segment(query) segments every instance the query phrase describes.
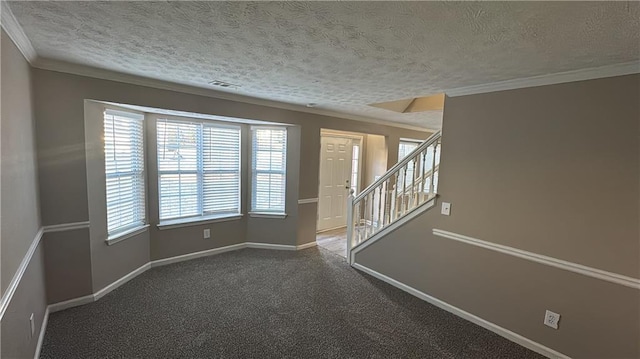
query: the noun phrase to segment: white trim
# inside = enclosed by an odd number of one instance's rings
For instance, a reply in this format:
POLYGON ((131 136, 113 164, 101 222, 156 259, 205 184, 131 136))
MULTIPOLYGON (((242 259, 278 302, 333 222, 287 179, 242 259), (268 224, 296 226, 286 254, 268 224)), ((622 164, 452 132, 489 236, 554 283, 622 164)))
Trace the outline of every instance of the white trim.
POLYGON ((150 263, 147 263, 122 277, 101 289, 93 294, 94 300, 95 302, 107 294, 121 286, 151 268, 150 263))
POLYGON ((89 221, 86 221, 82 222, 77 222, 67 223, 52 225, 48 225, 43 227, 44 232, 47 233, 65 231, 87 228, 91 227, 90 226, 90 222, 89 221))
POLYGON ((325 232, 334 231, 340 229, 345 229, 345 233, 347 230, 346 231, 347 226, 345 225, 339 225, 341 226, 334 227, 318 230, 317 229, 316 234, 325 233, 325 232))
POLYGON ((54 313, 60 311, 70 308, 75 307, 94 302, 94 294, 90 294, 80 297, 71 299, 64 301, 51 304, 48 307, 50 313, 54 313))
POLYGON ((29 264, 41 241, 44 232, 42 226, 37 232, 31 244, 16 271, 16 272, 2 296, 0 300, 0 320, 2 319, 16 291, 29 264))
POLYGON ((109 245, 113 245, 120 242, 138 235, 147 231, 149 227, 149 224, 142 225, 144 226, 134 228, 118 234, 112 238, 108 238, 104 241, 109 245))
POLYGON ((396 280, 362 265, 357 263, 352 263, 353 267, 393 286, 455 315, 491 331, 513 342, 549 358, 569 358, 568 356, 525 337, 521 335, 486 320, 443 301, 427 294, 396 280))
POLYGON ((171 257, 155 260, 150 262, 151 268, 185 261, 198 258, 209 256, 230 251, 238 250, 246 247, 244 243, 236 244, 207 250, 171 257))
POLYGON ((409 221, 435 206, 437 198, 437 196, 433 196, 430 200, 415 208, 408 213, 403 215, 402 217, 376 233, 365 241, 357 245, 351 249, 349 258, 347 258, 350 264, 355 264, 355 255, 367 247, 376 242, 381 238, 392 232, 409 221))
POLYGON ((42 347, 48 322, 49 314, 49 307, 47 306, 44 314, 37 343, 35 352, 34 359, 38 359, 40 358, 40 354, 42 347))
POLYGON ((156 226, 160 230, 165 230, 193 226, 203 225, 222 222, 231 221, 242 219, 243 215, 241 214, 234 214, 232 215, 219 216, 215 216, 196 217, 172 220, 167 220, 160 223, 156 226))
POLYGON ((297 250, 297 247, 293 245, 272 244, 268 243, 248 242, 247 242, 245 244, 246 248, 262 249, 283 250, 293 250, 293 251, 297 250))
MULTIPOLYGON (((354 140, 362 141, 364 139, 364 135, 360 133, 347 131, 335 130, 336 129, 321 128, 321 137, 329 137, 346 138, 354 140)), ((429 131, 424 131, 427 132, 429 131)))
POLYGON ((513 256, 538 263, 573 272, 594 278, 603 280, 636 289, 640 289, 640 279, 627 276, 563 260, 507 246, 494 243, 463 235, 438 229, 433 229, 433 234, 437 236, 450 239, 513 256))
POLYGON ((296 250, 301 250, 317 246, 317 242, 315 240, 311 242, 305 244, 299 245, 296 246, 296 250))
POLYGON ((24 32, 24 31, 15 17, 8 4, 7 1, 1 1, 1 22, 2 28, 4 28, 7 34, 11 39, 28 62, 33 63, 37 58, 37 54, 31 42, 24 32))
POLYGON ((331 117, 381 125, 396 128, 400 128, 417 131, 436 131, 432 129, 379 119, 355 115, 317 108, 309 108, 303 105, 297 105, 270 100, 255 98, 233 93, 219 91, 208 88, 159 80, 81 65, 68 63, 57 60, 40 58, 32 63, 32 66, 40 69, 77 75, 111 81, 119 82, 165 90, 197 95, 255 105, 331 117))
POLYGON ((446 95, 452 97, 516 89, 541 86, 594 79, 612 77, 640 73, 640 61, 634 61, 632 62, 622 63, 598 67, 547 74, 529 77, 476 85, 450 89, 445 91, 446 95))
POLYGON ((280 219, 284 219, 288 216, 287 215, 286 213, 279 213, 259 212, 249 212, 249 216, 253 218, 261 218, 280 219))
POLYGON ((319 198, 309 198, 305 199, 300 199, 298 200, 298 204, 304 204, 317 203, 319 200, 319 198))

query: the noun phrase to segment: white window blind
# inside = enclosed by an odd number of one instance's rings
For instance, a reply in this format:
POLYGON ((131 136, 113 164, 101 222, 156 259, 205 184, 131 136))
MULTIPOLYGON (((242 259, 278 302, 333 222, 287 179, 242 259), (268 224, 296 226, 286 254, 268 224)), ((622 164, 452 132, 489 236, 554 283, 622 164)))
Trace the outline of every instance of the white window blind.
POLYGON ((286 168, 286 150, 287 132, 286 128, 252 127, 252 203, 251 210, 254 212, 264 212, 285 213, 286 168))
POLYGON ((143 116, 138 114, 111 110, 105 110, 104 115, 104 130, 107 218, 108 236, 112 236, 136 227, 143 226, 146 222, 145 199, 144 160, 143 125, 143 116))
POLYGON ((240 214, 240 127, 213 124, 181 121, 159 120, 157 124, 157 142, 160 212, 160 220, 233 214, 240 214))

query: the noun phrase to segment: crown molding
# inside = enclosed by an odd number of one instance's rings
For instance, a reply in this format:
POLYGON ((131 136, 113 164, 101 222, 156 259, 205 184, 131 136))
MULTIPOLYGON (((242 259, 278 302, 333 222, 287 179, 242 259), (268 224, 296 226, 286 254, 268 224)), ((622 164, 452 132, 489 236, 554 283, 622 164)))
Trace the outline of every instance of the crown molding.
POLYGON ((0 18, 1 22, 1 27, 5 30, 7 34, 16 45, 27 61, 32 64, 37 58, 37 54, 31 42, 26 35, 11 10, 8 3, 5 0, 1 1, 0 10, 1 14, 0 18))
POLYGON ((453 97, 492 92, 549 85, 579 81, 618 76, 640 73, 640 61, 635 61, 631 62, 610 65, 569 71, 515 79, 484 84, 456 88, 444 91, 448 97, 453 97))
POLYGON ((33 67, 46 70, 71 74, 100 79, 125 83, 142 86, 191 94, 238 102, 293 111, 344 119, 418 131, 435 131, 433 129, 379 119, 348 114, 334 111, 316 108, 309 108, 305 106, 286 103, 278 101, 262 99, 243 95, 219 91, 190 84, 183 84, 150 78, 103 69, 56 60, 39 57, 32 63, 33 67))

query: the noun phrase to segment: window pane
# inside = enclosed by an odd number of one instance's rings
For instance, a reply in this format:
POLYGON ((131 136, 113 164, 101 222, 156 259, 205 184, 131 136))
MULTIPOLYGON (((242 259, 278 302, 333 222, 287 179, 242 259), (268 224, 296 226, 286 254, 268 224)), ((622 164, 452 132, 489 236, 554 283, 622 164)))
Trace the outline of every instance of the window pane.
POLYGON ((160 174, 160 179, 159 184, 161 196, 160 201, 160 218, 165 219, 200 215, 198 204, 198 182, 196 174, 160 174))
POLYGON ((223 126, 217 124, 162 120, 157 122, 159 179, 160 187, 160 220, 220 214, 240 213, 240 128, 223 126))
POLYGON ((110 236, 134 227, 144 225, 146 221, 145 208, 143 122, 143 117, 139 114, 108 110, 104 114, 104 137, 106 188, 107 222, 107 229, 110 236))
POLYGON ((252 136, 252 211, 281 212, 285 212, 286 166, 286 128, 253 128, 252 136))
POLYGON ((159 171, 181 171, 183 170, 197 171, 197 150, 199 139, 199 125, 194 123, 182 122, 172 122, 164 121, 158 121, 157 127, 158 145, 158 167, 159 171))

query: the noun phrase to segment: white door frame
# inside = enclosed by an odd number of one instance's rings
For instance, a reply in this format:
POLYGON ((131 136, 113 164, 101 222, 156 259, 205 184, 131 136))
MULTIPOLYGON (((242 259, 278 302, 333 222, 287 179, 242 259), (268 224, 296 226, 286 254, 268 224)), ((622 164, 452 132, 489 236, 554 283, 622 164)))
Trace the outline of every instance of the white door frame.
MULTIPOLYGON (((361 190, 363 161, 364 153, 364 134, 355 133, 328 129, 321 129, 321 144, 322 142, 322 137, 331 137, 344 138, 353 140, 351 149, 353 152, 353 145, 359 145, 359 153, 357 174, 357 188, 361 190)), ((320 212, 320 202, 322 199, 320 195, 321 180, 319 176, 318 209, 318 213, 316 223, 317 233, 328 231, 345 227, 343 226, 319 230, 320 212)), ((322 149, 320 152, 319 165, 321 167, 322 159, 322 149)), ((351 168, 351 173, 353 172, 353 168, 351 168)), ((350 175, 348 179, 352 179, 350 175)), ((350 185, 354 185, 351 182, 350 185)))

